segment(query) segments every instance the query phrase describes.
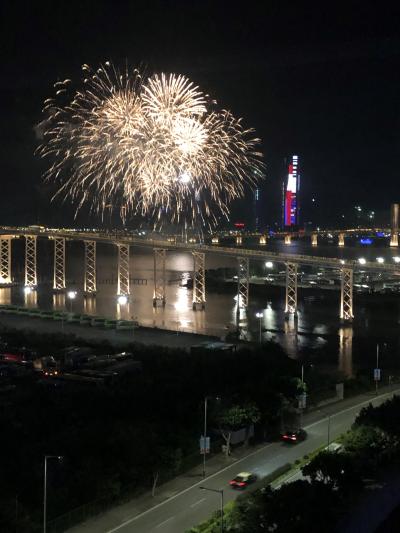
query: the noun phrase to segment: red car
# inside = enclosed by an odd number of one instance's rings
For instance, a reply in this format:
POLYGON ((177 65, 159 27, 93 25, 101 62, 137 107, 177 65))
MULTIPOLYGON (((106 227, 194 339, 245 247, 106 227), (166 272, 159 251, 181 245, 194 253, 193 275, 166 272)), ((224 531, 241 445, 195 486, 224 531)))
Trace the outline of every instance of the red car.
POLYGON ((232 488, 239 489, 243 489, 253 482, 256 481, 257 477, 256 475, 249 472, 240 472, 235 478, 230 481, 230 485, 232 488))

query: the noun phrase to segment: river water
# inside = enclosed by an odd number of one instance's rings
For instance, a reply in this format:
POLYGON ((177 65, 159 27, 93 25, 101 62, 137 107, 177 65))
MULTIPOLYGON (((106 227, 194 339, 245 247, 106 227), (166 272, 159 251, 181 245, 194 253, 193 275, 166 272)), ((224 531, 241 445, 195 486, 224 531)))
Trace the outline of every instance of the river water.
MULTIPOLYGON (((23 277, 23 241, 13 241, 13 275, 22 284, 0 289, 0 303, 35 306, 45 309, 64 309, 107 317, 133 319, 146 326, 224 336, 239 324, 243 336, 249 340, 273 340, 279 343, 291 357, 311 360, 316 357, 349 376, 358 368, 373 365, 376 342, 387 343, 386 351, 390 351, 391 367, 395 368, 399 352, 400 294, 355 294, 354 319, 352 326, 342 326, 339 321, 340 290, 303 289, 299 294, 298 322, 284 320, 285 288, 265 284, 252 286, 248 311, 241 310, 238 317, 234 285, 231 290, 214 285, 207 292, 206 309, 202 311, 192 311, 192 291, 180 282, 191 274, 193 263, 190 253, 167 252, 167 273, 166 306, 157 308, 152 306, 153 288, 153 257, 151 252, 135 247, 131 249, 130 265, 131 275, 131 296, 128 304, 122 307, 116 302, 117 286, 117 248, 109 245, 97 245, 97 262, 98 293, 96 298, 83 298, 83 272, 84 258, 83 243, 67 242, 66 254, 67 260, 66 272, 67 288, 77 290, 76 300, 70 300, 63 294, 53 294, 51 289, 53 261, 53 250, 51 242, 38 240, 38 268, 39 286, 36 292, 25 295, 22 289, 23 277), (263 313, 258 319, 255 313, 263 313)), ((297 240, 289 246, 280 241, 267 244, 267 250, 352 259, 362 257, 372 261, 381 256, 389 263, 400 252, 389 247, 387 241, 383 240, 371 247, 362 247, 353 243, 343 248, 327 242, 314 247, 297 240)), ((236 268, 235 259, 216 254, 207 254, 206 269, 236 268)), ((271 270, 261 266, 265 274, 283 272, 284 265, 274 265, 271 270)))

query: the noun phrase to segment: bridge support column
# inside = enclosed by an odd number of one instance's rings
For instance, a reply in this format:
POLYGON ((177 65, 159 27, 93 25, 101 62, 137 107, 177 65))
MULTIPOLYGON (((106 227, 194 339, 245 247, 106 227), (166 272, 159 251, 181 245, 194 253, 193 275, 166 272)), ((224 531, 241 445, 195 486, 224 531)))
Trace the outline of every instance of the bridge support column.
POLYGON ((25 287, 35 288, 37 285, 37 235, 25 235, 25 287))
POLYGON ((291 314, 297 319, 297 273, 298 265, 297 263, 287 262, 286 265, 286 289, 285 310, 286 318, 289 318, 291 314))
POLYGON ((0 239, 0 285, 12 283, 11 268, 11 256, 12 236, 1 236, 0 239))
POLYGON ((344 246, 345 244, 345 237, 344 233, 339 233, 338 238, 338 246, 344 246))
POLYGON ((203 310, 205 307, 205 253, 196 251, 192 251, 193 259, 193 310, 203 310))
POLYGON ((311 242, 312 246, 317 246, 318 244, 318 235, 317 233, 313 233, 311 236, 311 242))
POLYGON ((341 298, 340 317, 341 321, 346 323, 351 322, 354 316, 353 313, 353 270, 348 268, 343 268, 341 271, 341 298))
POLYGON ((218 236, 214 236, 213 238, 212 236, 212 242, 211 240, 212 244, 216 245, 214 244, 219 244, 219 238, 218 236))
POLYGON ((65 290, 65 238, 55 237, 54 240, 54 270, 53 289, 59 291, 65 290))
POLYGON ((86 296, 95 296, 97 290, 96 269, 96 241, 84 240, 85 250, 85 254, 84 277, 84 292, 86 296))
POLYGON ((261 235, 259 240, 259 244, 262 245, 266 245, 267 241, 267 239, 265 235, 261 235))
POLYGON ((236 245, 242 245, 242 237, 241 235, 237 235, 236 238, 236 245))
POLYGON ((153 303, 153 307, 163 306, 164 308, 166 301, 165 291, 166 279, 166 273, 165 269, 166 261, 166 249, 160 249, 154 248, 154 284, 153 303))
POLYGON ((249 258, 238 257, 238 280, 237 303, 237 311, 241 308, 247 309, 249 302, 249 258))
POLYGON ((130 292, 130 286, 129 251, 130 247, 126 244, 117 244, 118 248, 118 296, 129 296, 130 292))
POLYGON ((284 241, 285 245, 290 245, 291 243, 291 236, 290 234, 286 234, 284 238, 284 241))

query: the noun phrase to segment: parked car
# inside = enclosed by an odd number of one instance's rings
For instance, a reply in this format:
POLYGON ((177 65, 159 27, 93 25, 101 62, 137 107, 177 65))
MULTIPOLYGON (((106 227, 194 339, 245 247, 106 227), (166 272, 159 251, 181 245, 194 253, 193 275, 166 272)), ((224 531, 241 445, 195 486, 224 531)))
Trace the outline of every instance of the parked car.
POLYGON ((235 489, 244 489, 250 484, 256 481, 257 477, 255 474, 248 472, 240 472, 235 478, 230 481, 230 486, 235 489))

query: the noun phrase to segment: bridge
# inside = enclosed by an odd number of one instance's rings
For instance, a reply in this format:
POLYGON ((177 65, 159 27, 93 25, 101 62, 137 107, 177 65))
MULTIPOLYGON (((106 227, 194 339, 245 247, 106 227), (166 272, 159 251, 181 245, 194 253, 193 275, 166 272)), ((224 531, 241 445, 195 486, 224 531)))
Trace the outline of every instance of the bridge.
POLYGON ((130 296, 130 247, 141 247, 153 250, 154 258, 154 279, 153 302, 154 307, 165 306, 166 300, 166 255, 168 251, 183 251, 193 254, 193 310, 205 309, 206 299, 205 254, 218 254, 235 258, 238 266, 238 281, 237 294, 238 308, 246 309, 249 304, 250 261, 271 261, 284 264, 286 269, 285 312, 288 317, 292 316, 297 317, 297 285, 299 265, 307 265, 340 271, 341 281, 340 319, 345 322, 350 322, 354 318, 353 305, 353 272, 360 268, 364 271, 387 273, 400 277, 400 263, 393 264, 363 261, 362 266, 358 261, 298 254, 273 252, 263 248, 263 242, 255 249, 242 247, 242 241, 236 238, 236 247, 221 246, 216 238, 212 238, 211 244, 191 242, 178 242, 176 238, 154 239, 124 232, 86 231, 46 228, 39 226, 28 227, 0 227, 0 286, 12 285, 13 279, 11 270, 12 248, 13 239, 21 238, 25 239, 25 289, 32 292, 37 286, 37 239, 42 238, 54 240, 53 290, 58 291, 66 291, 65 269, 66 257, 65 244, 67 240, 81 241, 84 246, 85 255, 84 266, 84 293, 87 298, 95 297, 97 289, 96 256, 96 244, 101 243, 116 246, 118 250, 118 283, 117 296, 122 304, 130 296))

